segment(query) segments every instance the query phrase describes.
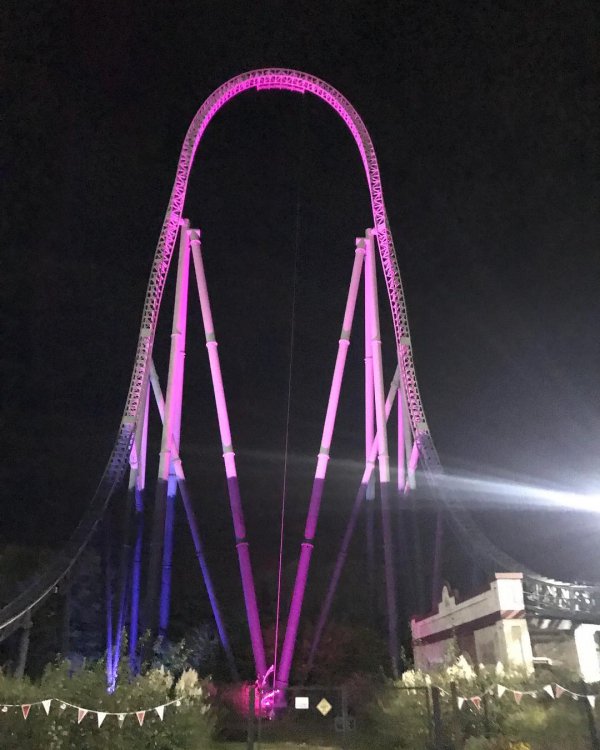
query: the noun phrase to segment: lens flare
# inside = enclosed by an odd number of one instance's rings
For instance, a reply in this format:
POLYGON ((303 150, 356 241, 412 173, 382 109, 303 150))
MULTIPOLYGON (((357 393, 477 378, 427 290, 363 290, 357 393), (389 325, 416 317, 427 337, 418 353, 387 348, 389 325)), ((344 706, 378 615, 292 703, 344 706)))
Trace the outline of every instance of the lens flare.
POLYGON ((463 501, 475 501, 485 504, 490 502, 499 505, 516 505, 522 508, 543 508, 570 509, 596 513, 600 512, 600 493, 583 493, 546 488, 517 482, 491 478, 469 477, 447 474, 436 477, 436 484, 441 488, 454 495, 460 495, 463 501))

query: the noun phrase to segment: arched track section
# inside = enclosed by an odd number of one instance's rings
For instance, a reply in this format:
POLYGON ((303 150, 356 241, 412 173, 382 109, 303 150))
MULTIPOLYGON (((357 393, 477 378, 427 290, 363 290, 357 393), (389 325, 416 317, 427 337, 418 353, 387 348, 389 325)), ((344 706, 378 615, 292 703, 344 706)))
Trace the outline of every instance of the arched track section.
MULTIPOLYGON (((24 615, 42 601, 68 572, 91 537, 115 489, 125 473, 148 379, 151 356, 162 297, 180 223, 190 174, 196 150, 210 121, 227 102, 242 92, 252 89, 282 89, 315 95, 332 107, 344 121, 353 136, 363 161, 370 194, 374 226, 391 307, 402 380, 413 432, 424 468, 431 478, 441 471, 438 457, 430 435, 421 401, 414 368, 404 295, 393 241, 385 208, 378 162, 370 135, 358 112, 342 94, 322 80, 299 71, 282 69, 260 69, 234 77, 215 90, 201 106, 188 129, 179 158, 174 184, 156 250, 146 294, 134 365, 125 407, 118 434, 107 466, 90 506, 70 541, 53 566, 29 585, 16 599, 0 611, 0 637, 16 626, 24 615)), ((472 537, 482 536, 473 527, 466 532, 472 537)), ((482 546, 490 547, 489 539, 482 546)))
POLYGON ((122 425, 136 420, 143 385, 147 377, 147 368, 155 330, 159 307, 181 217, 190 173, 197 147, 209 123, 222 106, 235 96, 249 89, 281 89, 314 94, 331 106, 345 122, 353 136, 362 158, 368 182, 375 228, 392 312, 397 346, 400 353, 402 375, 413 431, 419 442, 421 454, 430 472, 438 469, 439 461, 429 436, 414 370, 403 290, 392 237, 385 209, 378 162, 371 138, 359 114, 347 99, 333 87, 317 78, 295 70, 264 69, 243 74, 230 80, 217 89, 201 106, 188 129, 180 156, 173 188, 156 250, 144 308, 136 359, 122 425))

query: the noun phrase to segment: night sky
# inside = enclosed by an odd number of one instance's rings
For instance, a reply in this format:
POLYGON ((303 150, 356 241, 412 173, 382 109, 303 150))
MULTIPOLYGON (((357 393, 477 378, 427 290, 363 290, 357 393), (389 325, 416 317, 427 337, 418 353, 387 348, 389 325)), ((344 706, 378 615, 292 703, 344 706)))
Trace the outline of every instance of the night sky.
MULTIPOLYGON (((598 33, 599 16, 593 2, 261 2, 9 2, 1 9, 7 110, 3 162, 2 283, 0 541, 53 547, 69 536, 87 504, 110 451, 125 399, 148 276, 186 128, 203 100, 226 79, 256 67, 298 68, 330 82, 352 102, 368 126, 378 154, 386 202, 403 278, 418 377, 428 421, 443 464, 450 471, 582 492, 600 491, 600 350, 598 33)), ((297 260, 296 319, 292 387, 286 564, 291 572, 299 544, 354 252, 354 240, 371 222, 367 186, 353 139, 333 110, 309 95, 252 91, 227 104, 210 125, 196 157, 184 215, 200 228, 250 534, 263 600, 273 596, 269 574, 276 563, 286 417, 294 264, 297 260)), ((191 294, 182 454, 213 558, 235 557, 220 464, 220 449, 198 305, 191 294)), ((519 510, 517 504, 486 523, 496 541, 547 575, 600 580, 600 516, 519 510)), ((362 318, 358 315, 332 456, 354 463, 333 465, 318 544, 334 549, 363 468, 362 318)), ((155 357, 165 380, 173 284, 167 287, 155 357)), ((393 341, 388 311, 384 308, 386 370, 393 370, 393 341)))

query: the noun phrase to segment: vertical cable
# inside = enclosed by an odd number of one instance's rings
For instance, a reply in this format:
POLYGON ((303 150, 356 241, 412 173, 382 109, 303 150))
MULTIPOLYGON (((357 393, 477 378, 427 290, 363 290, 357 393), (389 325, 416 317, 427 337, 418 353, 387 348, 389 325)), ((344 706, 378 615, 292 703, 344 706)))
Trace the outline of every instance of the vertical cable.
POLYGON ((285 442, 281 508, 277 592, 273 672, 273 686, 276 686, 280 621, 281 598, 284 540, 285 514, 287 487, 287 479, 291 406, 291 396, 293 373, 293 361, 295 334, 295 320, 297 289, 301 210, 301 193, 302 161, 304 153, 306 126, 306 104, 303 96, 301 141, 298 160, 294 242, 294 263, 292 283, 292 296, 288 380, 285 442))

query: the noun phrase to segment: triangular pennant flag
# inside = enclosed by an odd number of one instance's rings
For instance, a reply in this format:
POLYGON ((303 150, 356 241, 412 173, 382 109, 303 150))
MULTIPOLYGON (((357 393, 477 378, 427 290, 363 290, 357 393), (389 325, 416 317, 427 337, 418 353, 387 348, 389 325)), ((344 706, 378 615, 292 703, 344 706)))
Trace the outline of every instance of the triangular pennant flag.
POLYGON ((537 698, 538 692, 536 691, 531 691, 528 693, 531 697, 536 698, 537 698))
POLYGON ((48 700, 44 700, 43 699, 42 704, 47 716, 49 713, 52 700, 53 699, 46 699, 48 700))
POLYGON ((178 707, 181 706, 181 699, 180 701, 179 699, 175 701, 175 705, 178 707))
POLYGON ((551 684, 548 684, 543 687, 543 689, 552 699, 554 699, 554 692, 551 684))
POLYGON ((591 707, 594 708, 595 706, 596 696, 592 695, 588 695, 587 698, 589 702, 591 707))
POLYGON ((98 727, 102 727, 101 726, 107 714, 106 712, 97 712, 97 719, 98 727))
POLYGON ((461 710, 465 702, 465 698, 461 697, 458 697, 457 699, 458 709, 461 710))
POLYGON ((23 704, 25 705, 21 705, 22 714, 24 719, 27 720, 27 718, 29 714, 31 706, 30 704, 23 704))
POLYGON ((520 704, 523 694, 522 692, 518 691, 513 691, 514 697, 517 704, 520 704))
POLYGON ((162 705, 156 707, 155 710, 161 721, 163 720, 165 707, 166 706, 162 705))
POLYGON ((65 703, 61 703, 59 707, 60 707, 60 709, 64 711, 66 709, 66 705, 65 703))
POLYGON ((3 713, 6 713, 8 711, 8 707, 5 705, 3 705, 1 710, 2 710, 3 713))
POLYGON ((471 703, 478 709, 476 710, 481 710, 481 697, 479 696, 475 696, 470 698, 471 703))
POLYGON ((80 724, 85 717, 87 715, 88 711, 87 709, 79 708, 78 709, 78 718, 77 723, 80 724))
POLYGON ((555 686, 555 695, 557 699, 560 698, 565 691, 566 690, 559 685, 557 683, 555 686))
POLYGON ((143 711, 137 711, 136 714, 139 724, 141 727, 143 725, 146 711, 142 710, 143 711))
POLYGON ((501 698, 505 692, 507 688, 502 685, 498 684, 497 687, 498 698, 501 698))
POLYGON ((122 728, 126 716, 127 715, 122 713, 117 716, 119 728, 122 728))

